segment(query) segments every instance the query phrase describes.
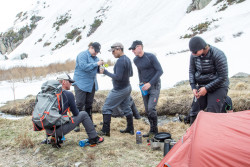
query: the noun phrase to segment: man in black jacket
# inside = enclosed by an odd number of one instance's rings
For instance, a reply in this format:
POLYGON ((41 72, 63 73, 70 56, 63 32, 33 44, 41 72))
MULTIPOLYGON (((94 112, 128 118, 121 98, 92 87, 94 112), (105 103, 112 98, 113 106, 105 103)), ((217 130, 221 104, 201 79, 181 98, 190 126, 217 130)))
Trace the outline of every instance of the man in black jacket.
POLYGON ((203 110, 207 108, 208 112, 220 113, 225 99, 227 95, 229 83, 228 74, 228 66, 226 57, 224 53, 219 49, 209 45, 200 37, 196 36, 189 41, 189 48, 192 53, 190 58, 189 75, 189 81, 195 97, 200 106, 200 110, 203 110))

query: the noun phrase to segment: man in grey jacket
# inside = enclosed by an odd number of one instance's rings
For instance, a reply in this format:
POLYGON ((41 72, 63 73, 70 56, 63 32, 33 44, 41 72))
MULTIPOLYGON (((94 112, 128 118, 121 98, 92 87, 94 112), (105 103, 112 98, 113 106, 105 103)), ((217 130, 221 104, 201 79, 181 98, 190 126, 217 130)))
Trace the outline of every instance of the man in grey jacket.
POLYGON ((196 36, 191 38, 189 42, 189 48, 192 53, 190 58, 189 75, 189 80, 193 93, 195 97, 194 99, 199 103, 200 109, 205 111, 206 107, 208 112, 220 113, 225 99, 227 95, 229 83, 228 74, 228 67, 227 60, 225 55, 222 51, 217 48, 207 44, 201 37, 196 36))

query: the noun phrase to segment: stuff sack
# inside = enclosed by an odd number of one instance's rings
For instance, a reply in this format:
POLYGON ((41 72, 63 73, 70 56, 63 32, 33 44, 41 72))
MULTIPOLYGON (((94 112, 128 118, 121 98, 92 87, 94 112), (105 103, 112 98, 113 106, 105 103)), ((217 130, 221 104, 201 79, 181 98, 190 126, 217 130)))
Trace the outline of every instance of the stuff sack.
POLYGON ((61 113, 59 112, 64 110, 61 108, 61 104, 63 104, 62 99, 62 88, 60 82, 56 80, 49 80, 42 84, 41 90, 38 94, 36 98, 36 102, 32 116, 32 119, 34 127, 34 131, 39 131, 45 129, 51 129, 66 123, 69 121, 69 117, 64 115, 59 114, 61 113))
POLYGON ((233 110, 233 104, 231 99, 228 95, 225 99, 225 101, 222 108, 221 113, 227 113, 227 111, 233 110))

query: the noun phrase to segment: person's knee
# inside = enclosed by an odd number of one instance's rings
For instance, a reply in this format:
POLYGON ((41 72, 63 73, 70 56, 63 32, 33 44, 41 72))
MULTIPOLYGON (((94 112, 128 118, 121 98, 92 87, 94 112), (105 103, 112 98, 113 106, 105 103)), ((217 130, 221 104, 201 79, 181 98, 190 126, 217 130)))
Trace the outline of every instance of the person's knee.
POLYGON ((149 108, 148 106, 148 111, 149 113, 153 113, 157 111, 156 110, 154 106, 150 106, 149 108))
POLYGON ((218 113, 222 112, 221 111, 221 107, 218 105, 209 105, 207 108, 207 112, 218 113))
POLYGON ((89 116, 87 112, 85 111, 80 111, 79 113, 80 117, 84 118, 88 116, 89 116))
POLYGON ((148 115, 148 117, 154 118, 157 117, 157 113, 155 112, 149 112, 148 115))

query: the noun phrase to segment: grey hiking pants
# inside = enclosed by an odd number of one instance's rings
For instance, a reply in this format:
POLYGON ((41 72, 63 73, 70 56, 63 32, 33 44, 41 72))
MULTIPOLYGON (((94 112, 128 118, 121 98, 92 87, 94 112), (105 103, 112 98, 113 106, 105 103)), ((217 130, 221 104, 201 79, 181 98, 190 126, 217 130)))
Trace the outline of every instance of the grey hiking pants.
POLYGON ((157 117, 156 105, 157 105, 158 100, 160 92, 161 86, 160 80, 159 82, 153 85, 151 85, 151 86, 148 90, 148 94, 144 96, 143 97, 142 95, 143 99, 146 113, 149 119, 149 117, 153 118, 157 117))
MULTIPOLYGON (((62 137, 62 136, 67 134, 75 128, 78 124, 82 123, 85 128, 87 134, 89 139, 93 139, 93 138, 97 137, 97 134, 92 121, 91 120, 87 112, 83 111, 82 111, 76 116, 74 116, 72 117, 74 122, 72 124, 72 121, 68 122, 69 123, 64 124, 56 129, 56 135, 62 137)), ((49 134, 55 137, 55 132, 54 134, 53 130, 48 130, 47 128, 46 133, 49 134)))
POLYGON ((105 101, 105 103, 102 109, 102 113, 105 114, 112 114, 113 111, 112 110, 118 107, 119 105, 119 107, 124 114, 125 116, 132 115, 132 111, 130 105, 130 97, 131 89, 132 91, 130 84, 129 86, 121 90, 116 90, 112 89, 109 93, 105 101))

